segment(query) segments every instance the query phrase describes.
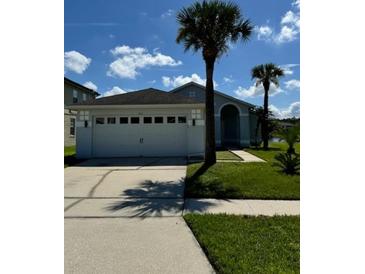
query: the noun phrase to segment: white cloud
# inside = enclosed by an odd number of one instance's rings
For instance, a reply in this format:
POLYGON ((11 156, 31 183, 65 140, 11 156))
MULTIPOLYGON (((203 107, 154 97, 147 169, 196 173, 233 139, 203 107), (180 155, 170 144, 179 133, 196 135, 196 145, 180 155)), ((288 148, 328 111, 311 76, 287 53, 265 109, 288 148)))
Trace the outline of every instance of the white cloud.
POLYGON ((110 96, 119 94, 123 94, 127 92, 127 91, 122 89, 117 86, 114 86, 113 88, 103 93, 103 96, 110 96))
POLYGON ((299 66, 299 64, 283 64, 285 65, 280 65, 280 69, 281 67, 284 71, 284 74, 287 75, 292 75, 294 72, 292 68, 299 66))
POLYGON ((300 0, 295 0, 292 4, 292 6, 298 9, 300 9, 300 0))
POLYGON ((300 32, 300 22, 299 5, 299 1, 293 1, 292 5, 297 11, 290 10, 286 12, 284 16, 282 16, 280 24, 280 32, 275 32, 271 26, 265 25, 255 28, 257 35, 257 40, 263 40, 269 42, 273 42, 277 44, 285 43, 297 40, 300 32))
POLYGON ((76 73, 81 74, 85 71, 90 64, 91 62, 91 58, 89 58, 76 51, 70 51, 64 53, 64 66, 65 74, 67 71, 71 71, 76 73))
POLYGON ((169 9, 161 15, 162 20, 163 19, 171 16, 174 15, 175 11, 173 9, 169 9))
POLYGON ((281 20, 281 24, 285 25, 286 24, 293 24, 299 27, 300 23, 299 14, 292 12, 294 11, 289 10, 284 16, 281 20))
POLYGON ((233 80, 232 76, 227 76, 229 77, 223 77, 223 81, 226 83, 233 83, 234 82, 234 78, 233 80))
POLYGON ((295 79, 291 79, 293 80, 289 80, 285 82, 284 82, 286 89, 292 90, 297 89, 301 88, 300 87, 300 81, 295 79))
MULTIPOLYGON (((199 84, 205 86, 206 82, 206 79, 202 79, 198 74, 194 73, 190 76, 185 76, 181 75, 173 78, 165 76, 162 77, 162 82, 165 87, 170 87, 175 88, 190 82, 194 82, 199 84)), ((215 87, 219 85, 214 81, 214 85, 215 87)))
POLYGON ((150 84, 155 84, 156 82, 156 80, 152 80, 147 82, 150 84))
POLYGON ((270 105, 269 108, 273 113, 275 117, 280 119, 296 117, 300 117, 300 102, 294 102, 290 104, 288 108, 286 108, 280 109, 273 105, 270 105))
POLYGON ((121 78, 126 78, 135 79, 138 74, 139 74, 138 70, 140 69, 147 68, 153 66, 160 66, 158 67, 167 66, 174 67, 182 64, 182 62, 174 60, 172 57, 168 56, 156 51, 151 55, 146 48, 138 47, 134 48, 124 45, 115 48, 110 51, 117 59, 109 65, 109 69, 107 73, 108 76, 118 76, 121 78))
POLYGON ((299 33, 299 30, 296 28, 297 27, 284 25, 284 27, 283 25, 279 34, 274 36, 273 39, 274 42, 278 44, 289 42, 296 40, 299 33))
POLYGON ((270 39, 271 36, 273 32, 272 28, 266 25, 258 27, 255 28, 256 33, 257 31, 257 36, 258 40, 265 40, 270 39))
POLYGON ((95 91, 97 91, 97 87, 98 88, 93 82, 89 81, 86 82, 82 85, 84 86, 95 91))
MULTIPOLYGON (((264 95, 264 90, 263 85, 259 85, 257 88, 255 84, 246 89, 240 86, 233 92, 235 93, 237 98, 242 99, 242 98, 262 96, 264 95)), ((285 92, 279 87, 277 87, 271 83, 269 91, 269 96, 274 96, 280 93, 281 93, 285 92)))

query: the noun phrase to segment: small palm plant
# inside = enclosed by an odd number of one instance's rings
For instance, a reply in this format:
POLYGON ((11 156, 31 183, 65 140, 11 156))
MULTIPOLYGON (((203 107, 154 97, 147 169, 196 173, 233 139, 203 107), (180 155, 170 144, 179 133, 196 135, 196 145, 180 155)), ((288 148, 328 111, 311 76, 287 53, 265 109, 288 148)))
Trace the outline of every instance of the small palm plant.
POLYGON ((291 175, 298 174, 300 170, 300 160, 299 155, 295 154, 285 153, 280 153, 275 156, 275 159, 278 161, 273 164, 273 165, 278 167, 284 172, 289 175, 291 175))
POLYGON ((253 28, 249 21, 244 19, 239 6, 234 3, 217 0, 207 1, 203 1, 194 3, 190 6, 180 10, 177 15, 177 20, 179 24, 178 34, 176 39, 177 43, 183 43, 185 50, 191 49, 196 52, 202 49, 202 56, 205 62, 206 74, 206 89, 205 93, 206 115, 206 133, 205 164, 210 165, 216 163, 215 144, 214 97, 213 76, 215 61, 225 53, 228 52, 230 43, 234 43, 240 40, 247 41, 252 33, 253 28))
POLYGON ((256 88, 262 84, 264 89, 264 109, 262 125, 262 132, 263 146, 264 150, 268 150, 269 132, 269 110, 268 106, 269 96, 269 91, 271 83, 278 87, 279 85, 279 77, 282 77, 284 74, 284 70, 272 63, 262 64, 254 67, 251 72, 252 79, 256 79, 256 88))
POLYGON ((276 161, 273 166, 277 166, 281 168, 284 173, 292 175, 294 174, 298 174, 300 169, 300 160, 299 155, 295 151, 294 145, 299 141, 300 135, 300 131, 299 126, 295 126, 287 129, 283 129, 278 132, 280 139, 285 140, 288 145, 287 153, 280 153, 275 156, 276 161))
POLYGON ((299 142, 300 134, 300 130, 299 126, 295 126, 288 128, 279 130, 277 134, 280 139, 280 140, 284 140, 288 145, 287 153, 291 154, 295 154, 295 149, 294 147, 295 143, 299 142))

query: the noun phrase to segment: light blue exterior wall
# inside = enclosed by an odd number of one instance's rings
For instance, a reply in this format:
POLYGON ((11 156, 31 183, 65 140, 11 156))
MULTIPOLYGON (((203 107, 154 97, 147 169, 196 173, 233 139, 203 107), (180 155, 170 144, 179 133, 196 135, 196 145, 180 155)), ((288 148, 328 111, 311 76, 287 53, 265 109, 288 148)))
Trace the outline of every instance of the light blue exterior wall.
MULTIPOLYGON (((235 100, 228 97, 223 96, 218 93, 215 93, 214 99, 215 127, 215 135, 217 147, 221 145, 221 109, 226 105, 232 105, 236 107, 239 112, 240 118, 239 117, 240 137, 240 146, 246 147, 250 145, 254 139, 254 130, 256 122, 255 116, 249 111, 250 105, 244 103, 239 102, 239 100, 235 100)), ((183 87, 172 92, 188 97, 194 93, 195 97, 194 98, 201 102, 205 102, 205 91, 202 87, 192 84, 183 87)))

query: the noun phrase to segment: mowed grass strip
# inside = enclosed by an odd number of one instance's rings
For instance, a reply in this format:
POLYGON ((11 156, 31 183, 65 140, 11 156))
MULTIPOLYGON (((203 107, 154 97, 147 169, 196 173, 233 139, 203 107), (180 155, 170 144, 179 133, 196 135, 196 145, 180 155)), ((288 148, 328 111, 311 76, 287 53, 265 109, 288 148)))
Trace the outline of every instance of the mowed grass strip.
MULTIPOLYGON (((271 142, 273 143, 269 143, 269 150, 266 151, 261 148, 251 148, 243 149, 246 151, 256 156, 272 163, 274 162, 274 158, 276 154, 283 152, 284 152, 288 149, 288 145, 286 143, 282 142, 271 142)), ((295 151, 296 153, 300 154, 300 145, 301 144, 297 143, 294 145, 295 151)))
POLYGON ((216 154, 217 160, 233 160, 238 161, 242 160, 242 159, 233 153, 229 151, 216 151, 216 154))
POLYGON ((189 165, 187 170, 186 185, 185 193, 186 197, 195 198, 220 198, 273 199, 296 200, 300 198, 300 193, 299 176, 289 176, 281 173, 266 163, 217 163, 212 166, 196 179, 194 175, 202 167, 202 163, 198 163, 189 165))
POLYGON ((204 167, 202 162, 188 165, 186 180, 185 196, 192 198, 225 198, 248 199, 269 199, 292 200, 296 200, 300 199, 300 175, 286 175, 277 168, 272 166, 275 154, 285 151, 287 148, 286 144, 279 144, 274 146, 268 151, 257 149, 255 155, 266 160, 266 163, 230 163, 220 162, 213 165, 208 168, 204 167))
POLYGON ((184 216, 185 219, 207 256, 211 263, 218 273, 299 273, 300 269, 300 220, 299 216, 283 216, 265 217, 222 215, 207 215, 189 214, 184 216))

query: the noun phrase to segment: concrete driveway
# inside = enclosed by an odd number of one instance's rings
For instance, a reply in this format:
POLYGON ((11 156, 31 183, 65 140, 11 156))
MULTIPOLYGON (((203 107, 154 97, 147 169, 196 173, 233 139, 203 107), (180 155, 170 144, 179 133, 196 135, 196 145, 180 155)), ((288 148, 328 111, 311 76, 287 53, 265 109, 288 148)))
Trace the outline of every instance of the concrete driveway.
POLYGON ((84 162, 78 166, 66 168, 64 193, 65 197, 65 273, 210 273, 214 272, 194 237, 182 218, 184 185, 184 178, 186 174, 186 161, 181 158, 134 158, 122 159, 114 158, 112 159, 95 159, 84 162))

